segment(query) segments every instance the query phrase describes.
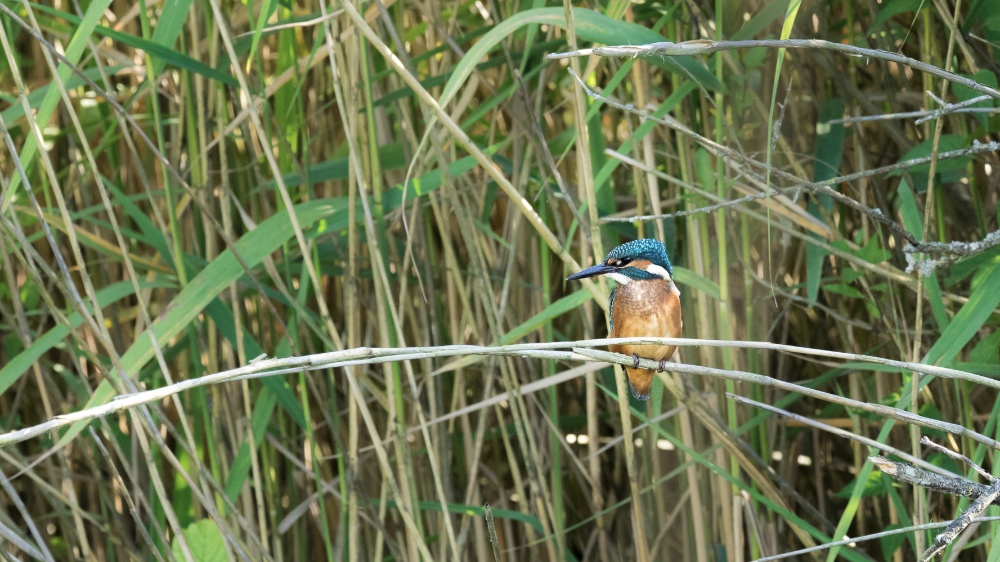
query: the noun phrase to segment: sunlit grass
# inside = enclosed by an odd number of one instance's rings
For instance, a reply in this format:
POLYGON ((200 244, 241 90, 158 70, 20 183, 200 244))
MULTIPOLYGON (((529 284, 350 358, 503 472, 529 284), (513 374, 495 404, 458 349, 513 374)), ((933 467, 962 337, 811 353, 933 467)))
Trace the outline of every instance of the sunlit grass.
MULTIPOLYGON (((906 254, 903 233, 886 226, 887 217, 916 240, 976 242, 998 229, 999 163, 994 151, 951 152, 994 140, 1000 126, 996 113, 958 111, 919 125, 913 116, 845 124, 835 119, 929 110, 971 99, 979 93, 905 65, 804 49, 780 51, 758 48, 687 57, 545 59, 545 54, 592 46, 697 39, 813 38, 902 54, 995 88, 997 28, 987 0, 961 3, 955 33, 944 4, 925 3, 916 14, 900 3, 796 5, 769 3, 612 4, 573 11, 571 38, 562 4, 222 4, 215 0, 120 5, 101 0, 87 4, 0 4, 0 120, 8 133, 0 153, 0 433, 17 431, 133 393, 250 365, 255 358, 303 357, 337 350, 572 341, 605 337, 608 284, 567 285, 562 279, 624 240, 650 235, 666 243, 682 293, 686 338, 769 342, 945 367, 994 378, 1000 374, 1000 245, 920 269, 909 262, 949 254, 906 254), (827 184, 851 201, 816 194, 801 183, 827 184), (567 70, 570 65, 608 104, 588 95, 567 70), (882 173, 876 169, 923 157, 931 162, 882 173)), ((764 556, 901 526, 953 518, 969 501, 894 486, 866 460, 875 449, 726 398, 734 393, 848 430, 975 479, 974 471, 916 443, 924 434, 992 469, 988 439, 998 438, 996 391, 985 384, 915 373, 906 367, 762 348, 689 346, 678 354, 689 365, 762 375, 863 403, 887 405, 973 430, 983 441, 901 423, 808 394, 686 371, 658 378, 648 403, 622 396, 613 369, 580 360, 587 352, 451 355, 436 351, 306 370, 304 361, 280 376, 227 382, 164 395, 93 421, 76 418, 0 449, 6 517, 0 531, 10 556, 47 559, 454 560, 706 560, 764 556)), ((933 536, 911 534, 838 551, 849 560, 918 557, 933 536)), ((997 528, 989 521, 962 546, 961 560, 988 560, 997 528)), ((997 109, 992 97, 974 107, 997 109)))

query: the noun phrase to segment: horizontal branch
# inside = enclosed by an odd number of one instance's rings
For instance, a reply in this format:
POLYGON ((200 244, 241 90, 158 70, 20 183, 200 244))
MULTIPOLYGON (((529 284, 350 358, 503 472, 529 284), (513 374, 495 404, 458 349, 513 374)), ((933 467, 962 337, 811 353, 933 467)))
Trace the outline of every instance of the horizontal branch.
MULTIPOLYGON (((898 119, 907 119, 915 117, 920 117, 926 119, 920 119, 914 123, 918 124, 937 115, 941 115, 940 110, 923 110, 917 111, 860 116, 835 119, 825 122, 831 124, 848 124, 891 120, 898 119)), ((1000 113, 1000 108, 968 107, 950 110, 946 113, 983 114, 1000 113)), ((991 99, 987 96, 982 96, 974 99, 991 99)))
MULTIPOLYGON (((974 482, 964 478, 931 473, 908 463, 899 462, 880 456, 873 456, 868 459, 882 472, 899 482, 922 487, 942 493, 970 498, 979 498, 989 491, 990 486, 974 482)), ((1000 500, 995 499, 992 504, 1000 507, 1000 500)))
POLYGON ((975 97, 964 101, 951 104, 945 103, 939 109, 932 111, 926 116, 914 121, 918 125, 925 122, 936 119, 947 114, 963 111, 969 109, 973 110, 978 109, 991 109, 989 108, 971 108, 972 105, 988 100, 990 96, 983 96, 975 97))
POLYGON ((996 99, 1000 99, 1000 91, 981 83, 898 53, 881 50, 863 48, 845 44, 815 39, 719 41, 699 39, 679 43, 662 42, 633 46, 614 46, 598 47, 562 53, 548 54, 547 59, 558 59, 593 55, 611 57, 687 56, 704 55, 721 51, 756 48, 808 49, 833 51, 852 56, 883 60, 907 66, 969 88, 996 99))
POLYGON ((895 455, 914 465, 919 466, 925 470, 945 476, 958 476, 947 470, 892 446, 822 422, 807 416, 799 415, 777 407, 741 396, 727 392, 726 395, 737 402, 768 411, 785 417, 806 426, 826 432, 836 436, 855 441, 873 449, 877 449, 883 453, 895 455))
MULTIPOLYGON (((803 555, 830 549, 841 546, 852 546, 862 542, 903 534, 915 533, 920 531, 944 528, 952 523, 945 521, 943 522, 936 522, 893 529, 872 534, 855 537, 848 537, 838 541, 834 541, 808 548, 755 559, 753 562, 770 562, 788 558, 799 559, 803 555)), ((1000 517, 996 516, 975 518, 974 522, 978 523, 1000 521, 1000 517)))
MULTIPOLYGON (((536 343, 499 346, 457 345, 428 347, 390 348, 358 348, 304 356, 256 360, 245 366, 175 383, 164 387, 118 396, 106 404, 55 417, 43 423, 0 435, 0 446, 20 442, 80 421, 90 420, 156 401, 195 388, 227 382, 349 366, 457 356, 507 356, 632 365, 633 358, 589 348, 614 344, 638 344, 755 349, 766 349, 785 353, 825 357, 847 361, 877 364, 939 377, 964 380, 1000 389, 1000 381, 953 369, 863 355, 764 342, 711 340, 675 338, 608 338, 564 342, 536 343)), ((968 437, 996 448, 997 442, 959 426, 927 419, 898 409, 844 399, 838 396, 756 374, 671 363, 671 370, 695 375, 734 379, 776 387, 896 419, 968 437)), ((642 360, 647 367, 656 368, 657 362, 642 360)))
POLYGON ((959 477, 944 476, 927 472, 910 464, 897 462, 881 456, 874 456, 868 458, 877 468, 897 481, 934 490, 946 494, 974 498, 974 500, 961 515, 952 521, 943 532, 939 534, 919 559, 922 562, 929 562, 964 530, 991 505, 1000 505, 1000 480, 995 480, 989 485, 984 485, 959 477))
MULTIPOLYGON (((737 381, 776 388, 791 393, 796 393, 816 399, 922 427, 932 428, 956 435, 966 437, 995 449, 1000 449, 1000 442, 965 427, 921 416, 905 410, 876 403, 867 403, 766 376, 747 372, 683 364, 671 363, 668 370, 680 373, 737 381)), ((603 361, 628 366, 633 365, 634 359, 620 354, 585 348, 574 348, 577 354, 603 361)), ((659 362, 647 359, 640 359, 638 367, 653 370, 659 369, 659 362)))

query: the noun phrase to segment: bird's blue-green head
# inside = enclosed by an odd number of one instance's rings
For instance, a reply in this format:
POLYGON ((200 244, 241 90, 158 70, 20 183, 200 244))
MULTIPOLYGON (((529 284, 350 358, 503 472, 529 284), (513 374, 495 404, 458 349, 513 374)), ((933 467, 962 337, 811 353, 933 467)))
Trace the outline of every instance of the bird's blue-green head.
POLYGON ((632 281, 653 280, 663 279, 671 282, 673 273, 671 265, 664 246, 660 241, 653 239, 639 239, 621 245, 613 249, 602 262, 568 277, 567 281, 602 275, 607 275, 620 284, 626 284, 632 281))

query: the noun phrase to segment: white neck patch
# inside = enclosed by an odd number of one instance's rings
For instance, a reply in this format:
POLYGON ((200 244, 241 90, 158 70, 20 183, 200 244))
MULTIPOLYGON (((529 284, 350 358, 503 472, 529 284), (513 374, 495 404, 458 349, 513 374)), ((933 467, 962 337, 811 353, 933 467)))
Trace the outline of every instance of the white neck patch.
POLYGON ((668 271, 664 268, 658 265, 654 264, 649 264, 644 270, 648 272, 656 275, 667 281, 671 281, 671 277, 668 271))
POLYGON ((609 277, 621 285, 626 285, 633 280, 620 273, 614 272, 605 274, 609 277))

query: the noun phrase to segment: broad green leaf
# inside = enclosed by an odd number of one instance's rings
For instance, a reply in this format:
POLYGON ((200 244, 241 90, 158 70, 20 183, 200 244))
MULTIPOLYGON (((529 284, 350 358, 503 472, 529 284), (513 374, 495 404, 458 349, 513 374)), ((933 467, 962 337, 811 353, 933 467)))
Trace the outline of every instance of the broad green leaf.
MULTIPOLYGON (((159 342, 166 342, 173 338, 230 284, 241 278, 245 273, 234 255, 234 248, 248 267, 254 267, 270 254, 279 248, 295 234, 287 213, 279 213, 264 221, 237 241, 232 249, 228 249, 219 255, 195 276, 172 300, 166 312, 150 328, 159 342)), ((317 200, 295 206, 292 210, 302 228, 307 228, 320 219, 346 210, 341 201, 317 200)), ((152 346, 147 336, 139 335, 134 343, 122 357, 122 364, 128 374, 134 374, 153 357, 152 346)))
MULTIPOLYGON (((952 151, 966 148, 970 145, 963 136, 954 134, 945 134, 940 137, 938 153, 952 151)), ((912 148, 900 159, 900 162, 931 156, 933 147, 933 139, 928 139, 912 148)), ((962 169, 970 160, 972 156, 961 156, 963 157, 938 160, 935 172, 940 173, 962 169)), ((929 162, 909 167, 904 170, 914 177, 926 176, 930 167, 929 162)), ((896 171, 889 174, 891 176, 903 175, 905 171, 896 171)))
MULTIPOLYGON (((824 264, 829 252, 823 248, 815 244, 806 244, 806 286, 808 302, 812 304, 816 302, 821 284, 824 264)), ((808 211, 814 216, 821 216, 819 204, 815 198, 810 198, 807 204, 808 211)), ((811 234, 810 237, 816 240, 822 240, 817 234, 811 234)))
POLYGON ((981 375, 996 377, 1000 378, 1000 364, 995 362, 991 363, 973 362, 955 362, 955 368, 968 372, 981 375))
MULTIPOLYGON (((845 110, 843 101, 837 98, 824 100, 816 126, 816 141, 814 153, 814 162, 813 182, 822 182, 838 176, 844 147, 845 128, 843 124, 830 124, 832 120, 842 118, 845 110)), ((828 196, 821 195, 817 197, 823 207, 829 210, 833 208, 833 203, 828 196)), ((836 184, 830 187, 837 190, 836 184)))
POLYGON ((876 264, 882 263, 886 261, 891 257, 891 253, 881 247, 878 237, 872 236, 855 254, 860 258, 871 263, 876 264))
MULTIPOLYGON (((176 52, 173 48, 188 16, 193 0, 168 0, 161 11, 155 25, 151 39, 155 43, 176 52)), ((162 71, 167 61, 156 56, 153 60, 154 74, 158 76, 162 71)))
POLYGON ((945 280, 945 285, 950 287, 958 283, 977 272, 981 271, 990 266, 1000 255, 1000 246, 996 246, 977 254, 961 259, 952 265, 945 280))
POLYGON ((944 469, 955 474, 961 474, 968 469, 960 465, 953 457, 943 453, 933 453, 928 456, 927 461, 936 466, 944 469))
MULTIPOLYGON (((868 32, 868 36, 880 30, 887 21, 894 16, 903 13, 918 12, 926 0, 891 0, 883 5, 874 18, 868 32)), ((912 15, 915 19, 916 14, 912 15)))
POLYGON ((974 349, 970 352, 969 357, 970 362, 975 362, 989 364, 1000 365, 1000 330, 995 330, 993 333, 979 341, 974 349))
MULTIPOLYGON (((903 545, 906 540, 906 533, 901 533, 883 536, 880 540, 883 559, 888 562, 894 559, 895 553, 903 545)), ((883 532, 887 532, 901 528, 900 524, 890 524, 884 528, 883 532)))
POLYGON ((900 182, 897 188, 897 203, 904 227, 909 233, 918 236, 922 236, 923 229, 921 216, 912 190, 907 179, 903 178, 900 182))
MULTIPOLYGON (((988 39, 994 42, 1000 42, 1000 13, 995 13, 985 18, 982 27, 988 39)), ((971 20, 966 20, 966 24, 969 25, 974 22, 971 20)), ((984 6, 988 2, 983 2, 984 6)))
POLYGON ((855 288, 837 283, 830 283, 825 286, 825 290, 837 294, 860 299, 865 298, 863 294, 855 288))
MULTIPOLYGON (((153 358, 153 348, 150 339, 150 330, 162 346, 179 335, 221 292, 244 275, 243 268, 236 259, 232 249, 227 249, 197 274, 172 300, 165 313, 156 320, 149 329, 137 336, 135 342, 121 357, 121 364, 127 376, 134 376, 153 358)), ((279 248, 294 235, 288 213, 280 213, 262 222, 252 231, 244 235, 234 245, 249 268, 253 267, 270 254, 279 248)), ((298 205, 293 209, 301 226, 306 228, 318 220, 344 210, 345 205, 332 203, 328 200, 318 200, 298 205)), ((87 426, 91 420, 85 420, 73 425, 61 441, 72 437, 87 426)), ((106 403, 112 396, 107 394, 102 402, 95 402, 93 398, 87 407, 93 407, 106 403)))
MULTIPOLYGON (((831 125, 829 121, 842 117, 844 113, 844 103, 841 99, 833 98, 824 101, 816 125, 817 138, 814 152, 815 160, 813 175, 813 182, 821 182, 837 176, 843 152, 845 128, 842 123, 831 125)), ((807 296, 811 304, 816 302, 822 278, 823 268, 828 252, 817 245, 806 244, 806 278, 807 296)), ((814 195, 809 202, 809 212, 819 218, 822 214, 819 209, 820 206, 830 212, 833 208, 833 201, 827 195, 814 195)), ((818 235, 812 234, 813 239, 820 239, 818 235)))
MULTIPOLYGON (((465 83, 479 62, 490 52, 520 27, 531 24, 549 25, 562 28, 566 27, 565 12, 562 7, 533 9, 520 12, 502 22, 485 35, 469 50, 456 67, 439 100, 440 106, 447 106, 465 83)), ((592 10, 575 8, 573 14, 578 39, 607 45, 620 45, 648 43, 666 41, 665 37, 640 25, 614 20, 592 10)), ((654 58, 649 59, 651 63, 667 67, 670 71, 692 76, 709 90, 718 91, 723 87, 705 68, 689 57, 672 57, 664 61, 654 58)))
MULTIPOLYGON (((110 28, 98 25, 93 27, 87 38, 94 33, 104 36, 134 48, 143 50, 152 55, 158 57, 171 66, 199 74, 213 80, 218 81, 233 87, 238 87, 238 83, 235 78, 225 72, 208 66, 177 51, 146 39, 114 30, 110 28)), ((82 21, 75 15, 35 3, 31 3, 33 8, 66 20, 72 24, 79 25, 82 21)))
MULTIPOLYGON (((865 481, 862 493, 862 497, 880 497, 886 494, 887 488, 892 485, 892 480, 881 472, 876 471, 870 473, 865 481)), ((833 495, 838 498, 847 498, 851 497, 857 484, 857 480, 853 480, 833 495)))
POLYGON ((995 259, 989 270, 982 272, 974 282, 969 299, 958 312, 922 361, 928 364, 947 364, 954 360, 958 354, 971 340, 1000 305, 1000 259, 995 259))
POLYGON ((528 334, 543 327, 545 323, 579 306, 591 298, 590 292, 584 289, 579 290, 552 303, 540 312, 510 331, 501 338, 500 344, 505 345, 513 343, 528 334))
MULTIPOLYGON (((963 102, 981 96, 982 94, 963 85, 955 83, 951 83, 951 88, 958 102, 963 102)), ((981 69, 974 75, 962 74, 965 77, 997 89, 997 78, 995 74, 985 69, 981 69)), ((972 105, 969 107, 987 108, 996 106, 996 99, 988 99, 972 105)), ((984 113, 973 113, 972 116, 978 120, 985 127, 988 123, 989 119, 989 115, 984 113)))
POLYGON ((715 169, 713 165, 712 159, 705 148, 697 147, 695 154, 695 171, 697 179, 702 186, 710 186, 715 184, 715 169))
MULTIPOLYGON (((275 11, 279 4, 273 0, 262 0, 260 4, 260 10, 251 40, 251 45, 248 54, 248 64, 254 57, 262 35, 262 31, 267 21, 275 11)), ((246 8, 252 9, 253 3, 248 3, 246 8)))
MULTIPOLYGON (((216 523, 209 519, 203 519, 190 525, 183 529, 183 535, 188 547, 195 562, 219 562, 228 560, 223 537, 216 523)), ((171 545, 171 552, 176 560, 185 560, 184 555, 179 543, 175 537, 171 545)))
POLYGON ((707 278, 697 274, 685 267, 673 266, 674 280, 679 284, 688 286, 717 300, 721 299, 721 293, 718 284, 707 278))
POLYGON ((786 12, 788 6, 789 0, 776 0, 763 3, 759 12, 743 25, 730 39, 735 41, 742 40, 756 39, 760 33, 764 32, 770 25, 786 12))

